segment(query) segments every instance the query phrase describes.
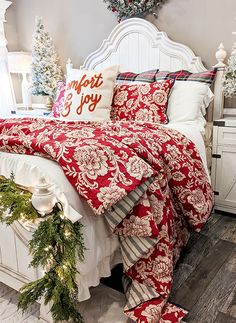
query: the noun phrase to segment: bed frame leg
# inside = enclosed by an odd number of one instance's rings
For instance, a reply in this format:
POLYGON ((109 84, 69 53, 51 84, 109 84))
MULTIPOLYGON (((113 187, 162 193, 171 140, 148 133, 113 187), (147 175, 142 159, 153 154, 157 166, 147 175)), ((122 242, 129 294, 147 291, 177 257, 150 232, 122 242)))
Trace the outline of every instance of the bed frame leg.
POLYGON ((52 316, 50 310, 50 306, 51 308, 50 304, 46 305, 42 301, 40 308, 40 313, 39 322, 44 323, 52 323, 53 321, 52 316))

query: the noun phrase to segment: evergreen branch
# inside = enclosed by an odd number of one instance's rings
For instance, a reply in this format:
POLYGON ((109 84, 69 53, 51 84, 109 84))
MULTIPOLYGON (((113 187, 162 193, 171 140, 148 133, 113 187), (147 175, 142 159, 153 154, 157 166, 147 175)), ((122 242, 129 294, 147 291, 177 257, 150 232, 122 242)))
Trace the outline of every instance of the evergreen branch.
MULTIPOLYGON (((51 212, 44 221, 40 222, 29 243, 29 251, 32 256, 31 267, 43 267, 46 271, 44 276, 36 281, 28 283, 21 288, 18 300, 18 307, 24 311, 32 304, 44 297, 45 304, 52 303, 51 312, 55 322, 72 320, 73 322, 80 323, 84 322, 83 318, 76 308, 76 303, 78 292, 78 288, 76 282, 76 276, 77 272, 76 265, 76 259, 84 261, 84 252, 85 248, 83 236, 81 232, 82 224, 78 222, 74 223, 64 217, 61 204, 57 203, 51 212)), ((14 178, 12 175, 10 180, 0 176, 0 221, 9 225, 17 220, 28 220, 33 222, 38 218, 38 214, 31 204, 31 193, 24 188, 14 183, 14 178)))
POLYGON ((108 9, 116 13, 119 20, 123 18, 131 17, 137 15, 145 13, 150 13, 156 16, 155 10, 166 1, 164 0, 104 0, 104 2, 108 4, 108 9))
POLYGON ((31 193, 23 189, 16 185, 12 179, 5 179, 2 177, 0 177, 0 221, 5 223, 10 224, 17 220, 28 220, 34 222, 38 218, 38 214, 31 204, 31 193))

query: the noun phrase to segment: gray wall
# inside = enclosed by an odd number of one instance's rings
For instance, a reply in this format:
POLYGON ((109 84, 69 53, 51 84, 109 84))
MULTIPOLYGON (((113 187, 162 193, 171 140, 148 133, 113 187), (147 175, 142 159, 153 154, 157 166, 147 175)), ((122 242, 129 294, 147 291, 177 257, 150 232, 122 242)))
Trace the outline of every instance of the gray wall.
MULTIPOLYGON (((76 65, 80 65, 88 54, 99 46, 103 38, 106 37, 116 24, 117 22, 113 14, 108 11, 102 0, 88 0, 84 1, 78 0, 14 0, 7 13, 6 36, 9 40, 12 36, 12 30, 11 26, 14 25, 16 29, 18 38, 18 50, 31 51, 32 40, 32 36, 34 32, 35 16, 41 16, 43 20, 46 29, 52 37, 60 57, 61 63, 64 64, 69 56, 76 65), (8 22, 10 26, 8 27, 8 22)), ((15 49, 15 44, 9 41, 9 50, 15 49)))
MULTIPOLYGON (((205 64, 208 68, 216 63, 215 56, 215 52, 221 41, 230 53, 233 40, 232 31, 236 31, 236 22, 235 18, 236 14, 236 0, 168 0, 163 7, 156 22, 154 22, 160 30, 167 32, 170 38, 178 42, 181 42, 189 46, 194 51, 196 55, 200 56, 205 64)), ((234 37, 234 41, 236 42, 236 37, 234 37)))
MULTIPOLYGON (((42 16, 46 28, 52 37, 60 58, 61 63, 63 66, 69 56, 75 65, 79 66, 90 52, 96 49, 101 44, 102 40, 108 36, 110 32, 117 23, 117 21, 113 13, 107 10, 103 0, 14 0, 7 13, 6 36, 9 42, 8 46, 9 50, 23 50, 27 51, 31 50, 32 38, 35 16, 42 16)), ((207 67, 211 67, 215 62, 215 52, 220 42, 223 42, 227 50, 230 51, 233 41, 232 31, 236 31, 236 23, 235 19, 236 11, 236 0, 167 0, 166 4, 161 8, 157 20, 152 15, 146 18, 151 21, 161 30, 167 32, 170 38, 183 43, 191 47, 194 51, 196 55, 201 56, 207 67)))

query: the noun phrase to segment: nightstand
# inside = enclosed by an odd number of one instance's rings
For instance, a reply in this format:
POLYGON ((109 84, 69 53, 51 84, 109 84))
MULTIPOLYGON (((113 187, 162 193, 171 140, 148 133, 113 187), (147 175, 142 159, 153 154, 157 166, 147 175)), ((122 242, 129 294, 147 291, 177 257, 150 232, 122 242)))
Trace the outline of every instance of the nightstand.
POLYGON ((40 116, 44 117, 48 116, 51 112, 45 108, 45 104, 39 103, 33 103, 31 108, 27 108, 21 103, 17 103, 16 107, 16 111, 11 111, 12 115, 26 116, 35 117, 40 116))
POLYGON ((215 210, 218 210, 236 214, 236 117, 229 117, 214 121, 213 126, 213 136, 212 173, 211 175, 213 188, 215 193, 215 210))
POLYGON ((50 111, 48 111, 44 109, 33 109, 29 110, 25 109, 18 109, 15 111, 11 111, 12 115, 27 116, 25 117, 29 116, 33 117, 42 116, 46 117, 47 116, 52 112, 50 111))

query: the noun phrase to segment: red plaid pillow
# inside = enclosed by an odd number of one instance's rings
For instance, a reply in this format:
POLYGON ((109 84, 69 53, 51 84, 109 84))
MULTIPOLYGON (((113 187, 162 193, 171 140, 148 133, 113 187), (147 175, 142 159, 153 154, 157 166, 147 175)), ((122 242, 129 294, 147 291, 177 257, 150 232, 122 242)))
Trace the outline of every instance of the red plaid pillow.
POLYGON ((121 82, 119 81, 123 81, 122 84, 126 82, 141 82, 150 83, 155 82, 155 76, 159 70, 157 69, 153 69, 155 70, 151 70, 136 74, 132 72, 125 72, 119 73, 116 79, 120 84, 121 82))
POLYGON ((180 81, 194 81, 204 83, 211 85, 214 80, 215 77, 217 72, 217 68, 205 71, 198 73, 192 73, 186 70, 181 70, 173 72, 165 71, 159 71, 155 76, 155 81, 165 80, 170 79, 174 79, 180 81))
POLYGON ((114 91, 113 102, 111 112, 111 118, 118 120, 131 120, 143 122, 152 122, 165 124, 168 123, 168 119, 166 115, 166 111, 168 102, 168 98, 170 91, 174 84, 174 80, 169 80, 162 82, 155 82, 148 84, 138 84, 132 85, 128 84, 122 85, 115 85, 114 91))
POLYGON ((60 117, 60 114, 63 108, 65 98, 65 94, 66 84, 64 81, 58 81, 57 83, 58 87, 57 89, 56 98, 53 104, 51 116, 56 117, 60 117))

